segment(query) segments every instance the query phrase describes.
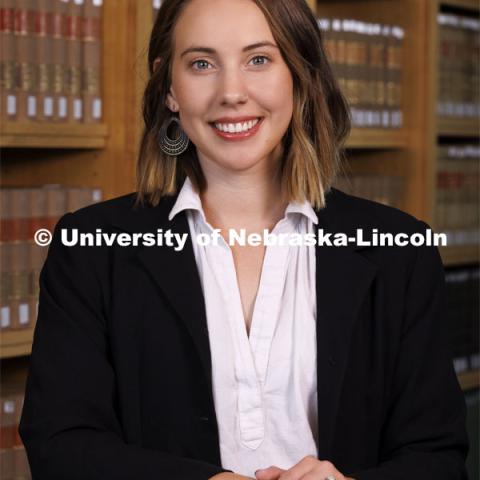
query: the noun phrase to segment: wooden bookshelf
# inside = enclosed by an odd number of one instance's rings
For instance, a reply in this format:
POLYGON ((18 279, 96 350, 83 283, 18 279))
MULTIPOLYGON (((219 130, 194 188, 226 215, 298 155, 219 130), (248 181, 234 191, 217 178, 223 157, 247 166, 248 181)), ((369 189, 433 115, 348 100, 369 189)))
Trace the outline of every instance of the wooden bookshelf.
MULTIPOLYGON (((425 201, 426 209, 424 218, 434 229, 440 231, 435 224, 436 186, 436 182, 438 151, 438 142, 441 137, 450 137, 476 143, 480 134, 480 122, 478 118, 471 119, 467 118, 445 117, 437 115, 437 104, 439 84, 439 73, 438 69, 439 53, 439 30, 437 17, 443 6, 479 12, 479 4, 477 0, 430 0, 428 4, 428 11, 426 35, 426 48, 429 53, 426 65, 425 77, 430 95, 426 97, 427 128, 425 132, 426 141, 425 156, 425 167, 428 179, 425 191, 425 201)), ((445 266, 473 264, 479 262, 479 247, 475 245, 469 246, 457 246, 445 247, 440 249, 445 266)))
POLYGON ((105 199, 132 192, 135 185, 134 178, 136 149, 134 127, 138 120, 133 73, 136 69, 136 35, 135 22, 137 11, 137 2, 133 0, 119 0, 103 3, 102 30, 102 63, 101 70, 103 115, 101 124, 51 125, 39 123, 17 124, 13 122, 5 122, 0 128, 0 145, 2 149, 2 163, 0 169, 2 186, 20 185, 31 186, 54 183, 70 186, 88 186, 101 188, 105 199))
POLYGON ((2 359, 15 357, 29 355, 31 352, 31 347, 32 345, 34 328, 27 328, 20 330, 8 330, 0 333, 0 357, 2 359))
POLYGON ((1 125, 0 132, 0 147, 31 148, 105 148, 108 134, 107 125, 103 124, 82 124, 72 125, 68 124, 28 123, 5 122, 1 125))
POLYGON ((437 117, 437 130, 439 136, 466 137, 476 137, 480 136, 480 123, 479 119, 469 119, 450 117, 437 117))
POLYGON ((346 144, 347 147, 353 149, 395 149, 406 148, 408 145, 409 134, 403 129, 396 130, 394 129, 388 130, 384 129, 362 128, 353 128, 346 144))
POLYGON ((479 5, 478 0, 441 0, 439 3, 443 5, 470 10, 477 11, 479 10, 479 5))

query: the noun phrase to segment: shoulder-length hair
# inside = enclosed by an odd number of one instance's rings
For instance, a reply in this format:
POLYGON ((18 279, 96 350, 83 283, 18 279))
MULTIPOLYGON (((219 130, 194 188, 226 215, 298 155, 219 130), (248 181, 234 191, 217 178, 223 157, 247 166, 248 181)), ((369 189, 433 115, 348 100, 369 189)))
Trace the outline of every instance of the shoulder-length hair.
MULTIPOLYGON (((294 91, 293 115, 289 126, 282 140, 284 153, 280 167, 282 187, 289 201, 309 201, 316 208, 325 207, 325 195, 330 188, 339 169, 343 151, 343 145, 351 127, 350 115, 346 101, 340 90, 326 56, 322 43, 322 36, 315 17, 305 0, 252 0, 264 14, 283 57, 293 77, 294 91)), ((204 191, 206 183, 197 155, 195 146, 190 142, 188 149, 177 157, 166 156, 160 149, 158 143, 159 132, 162 126, 173 114, 165 104, 171 83, 171 66, 173 54, 173 31, 180 14, 190 0, 164 0, 160 9, 151 34, 148 53, 148 64, 150 75, 143 97, 143 115, 145 124, 137 164, 137 202, 146 201, 152 205, 157 205, 163 195, 175 195, 187 175, 198 192, 204 191), (154 60, 162 59, 154 70, 154 60)))

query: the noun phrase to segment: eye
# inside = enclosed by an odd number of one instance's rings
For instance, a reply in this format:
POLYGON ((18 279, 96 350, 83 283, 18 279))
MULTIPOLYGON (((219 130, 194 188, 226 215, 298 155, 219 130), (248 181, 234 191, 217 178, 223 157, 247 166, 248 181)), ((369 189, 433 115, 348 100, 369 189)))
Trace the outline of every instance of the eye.
POLYGON ((260 55, 253 57, 251 61, 253 61, 254 65, 264 65, 270 61, 271 60, 267 57, 263 55, 260 55))
POLYGON ((210 64, 209 62, 203 59, 198 60, 194 61, 191 63, 191 67, 192 67, 196 70, 206 70, 210 64), (196 64, 198 67, 197 69, 195 66, 196 64))

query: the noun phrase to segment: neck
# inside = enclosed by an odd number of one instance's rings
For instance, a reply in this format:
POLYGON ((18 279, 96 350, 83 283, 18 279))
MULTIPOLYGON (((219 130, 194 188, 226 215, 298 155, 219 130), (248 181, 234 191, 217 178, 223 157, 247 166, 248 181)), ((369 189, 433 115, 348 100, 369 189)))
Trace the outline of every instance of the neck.
POLYGON ((248 232, 261 231, 265 228, 272 229, 283 216, 288 202, 283 200, 279 173, 276 161, 273 168, 267 165, 256 165, 255 168, 239 172, 226 172, 216 168, 203 168, 207 183, 207 190, 201 194, 202 205, 208 222, 215 228, 225 229, 230 228, 238 229, 245 228, 248 232))

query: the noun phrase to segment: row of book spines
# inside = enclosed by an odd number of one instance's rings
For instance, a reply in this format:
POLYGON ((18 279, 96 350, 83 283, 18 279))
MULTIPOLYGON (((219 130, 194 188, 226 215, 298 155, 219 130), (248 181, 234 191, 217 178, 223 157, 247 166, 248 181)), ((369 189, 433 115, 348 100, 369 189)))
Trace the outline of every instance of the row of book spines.
POLYGON ((472 18, 453 15, 439 14, 439 61, 438 100, 437 113, 443 116, 476 117, 480 116, 480 95, 478 79, 480 65, 479 56, 480 33, 478 20, 472 18))
POLYGON ((46 229, 53 233, 56 224, 61 216, 68 211, 73 211, 101 200, 101 189, 76 187, 47 186, 35 188, 4 188, 0 190, 0 270, 2 279, 0 295, 0 329, 18 329, 31 327, 36 320, 39 284, 39 275, 47 253, 47 247, 37 245, 33 240, 37 231, 41 229, 46 229))
POLYGON ((450 146, 440 146, 437 168, 435 215, 436 229, 446 231, 450 245, 474 244, 479 242, 479 216, 480 212, 479 199, 480 177, 479 158, 480 150, 475 148, 450 146))
POLYGON ((100 77, 100 62, 101 0, 42 0, 38 2, 27 0, 16 2, 9 0, 3 0, 0 9, 0 58, 2 90, 0 97, 1 117, 7 120, 16 121, 34 121, 88 123, 100 122, 102 115, 102 107, 100 77))
POLYGON ((341 176, 336 179, 333 186, 346 193, 371 200, 398 208, 402 208, 403 199, 404 179, 401 177, 385 175, 365 174, 353 174, 355 175, 341 176))
POLYGON ((66 187, 59 185, 50 185, 41 187, 1 187, 0 192, 0 217, 1 225, 0 240, 7 241, 33 239, 33 235, 38 228, 51 228, 60 216, 67 212, 77 210, 90 204, 98 202, 102 199, 102 192, 100 188, 80 187, 66 187))
MULTIPOLYGON (((1 401, 0 420, 0 478, 7 480, 14 480, 20 479, 25 480, 31 478, 28 460, 18 429, 23 406, 24 394, 22 390, 17 392, 8 394, 2 393, 1 401)), ((17 386, 15 390, 20 390, 17 386)))
POLYGON ((320 18, 318 23, 323 33, 325 49, 340 86, 351 106, 353 125, 361 127, 397 128, 403 125, 402 104, 402 79, 403 31, 400 27, 367 23, 349 19, 336 19, 320 18))

